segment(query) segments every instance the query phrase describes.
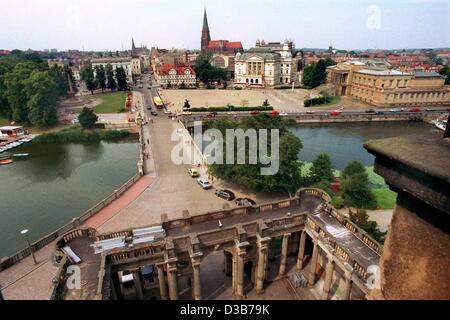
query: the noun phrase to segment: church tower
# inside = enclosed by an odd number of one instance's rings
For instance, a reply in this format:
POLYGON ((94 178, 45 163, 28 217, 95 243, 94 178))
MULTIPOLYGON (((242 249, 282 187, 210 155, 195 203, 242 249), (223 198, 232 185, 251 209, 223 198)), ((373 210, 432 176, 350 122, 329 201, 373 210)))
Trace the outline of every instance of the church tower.
POLYGON ((201 53, 206 53, 208 45, 211 39, 210 34, 207 17, 206 10, 207 9, 204 10, 203 25, 201 37, 201 53))
POLYGON ((131 53, 132 57, 135 57, 136 55, 136 48, 134 40, 134 38, 132 38, 132 44, 131 53))

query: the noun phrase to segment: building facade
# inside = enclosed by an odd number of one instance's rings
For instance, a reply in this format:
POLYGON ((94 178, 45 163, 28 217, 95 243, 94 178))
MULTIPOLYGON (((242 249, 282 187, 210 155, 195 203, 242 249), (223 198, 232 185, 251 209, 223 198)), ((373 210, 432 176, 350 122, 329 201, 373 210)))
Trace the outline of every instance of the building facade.
POLYGON ((131 57, 110 57, 106 58, 99 58, 93 59, 90 61, 95 74, 95 68, 101 66, 104 68, 109 64, 112 66, 113 71, 115 71, 118 67, 122 67, 125 71, 125 73, 127 77, 127 82, 132 84, 133 80, 133 64, 132 62, 133 58, 131 57))
POLYGON ((335 95, 346 95, 373 105, 382 107, 397 106, 411 106, 446 105, 450 104, 450 86, 445 85, 445 78, 434 72, 426 72, 406 73, 396 70, 369 66, 367 62, 355 61, 348 61, 327 68, 327 81, 333 85, 335 95))
POLYGON ((255 47, 243 53, 237 53, 235 59, 235 86, 240 87, 272 87, 280 85, 300 84, 301 80, 301 70, 300 72, 301 60, 300 55, 295 53, 293 42, 277 43, 270 43, 266 44, 258 40, 255 47))
POLYGON ((159 84, 165 87, 180 86, 195 87, 196 83, 196 74, 193 68, 184 66, 168 65, 164 65, 157 69, 156 78, 159 84))

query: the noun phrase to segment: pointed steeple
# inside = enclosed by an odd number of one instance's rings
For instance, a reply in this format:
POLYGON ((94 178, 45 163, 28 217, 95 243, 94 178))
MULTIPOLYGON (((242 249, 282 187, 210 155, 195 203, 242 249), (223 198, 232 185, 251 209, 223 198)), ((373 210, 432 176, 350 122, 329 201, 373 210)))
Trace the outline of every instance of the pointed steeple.
POLYGON ((132 38, 132 44, 131 53, 133 57, 136 55, 136 48, 134 40, 134 38, 132 38))
POLYGON ((206 8, 204 10, 203 23, 201 39, 201 52, 204 53, 207 51, 207 48, 210 41, 211 40, 207 17, 206 8))

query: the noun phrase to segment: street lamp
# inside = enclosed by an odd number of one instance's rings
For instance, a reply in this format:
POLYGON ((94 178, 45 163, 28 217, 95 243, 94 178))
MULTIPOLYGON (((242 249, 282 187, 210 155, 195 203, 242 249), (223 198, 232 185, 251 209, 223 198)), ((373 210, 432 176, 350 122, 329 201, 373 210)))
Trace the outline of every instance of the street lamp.
POLYGON ((37 264, 38 264, 33 251, 31 247, 31 245, 28 238, 27 234, 29 230, 27 229, 25 229, 20 232, 20 233, 25 236, 26 241, 28 245, 30 252, 33 258, 34 263, 37 264))

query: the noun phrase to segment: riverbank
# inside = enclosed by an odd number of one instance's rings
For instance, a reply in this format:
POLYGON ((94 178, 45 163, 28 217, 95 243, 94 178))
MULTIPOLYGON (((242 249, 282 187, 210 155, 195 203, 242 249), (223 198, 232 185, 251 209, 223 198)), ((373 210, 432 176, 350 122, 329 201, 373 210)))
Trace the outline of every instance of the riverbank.
POLYGON ((78 127, 69 127, 56 132, 45 133, 38 136, 34 139, 34 143, 56 143, 79 142, 93 141, 108 140, 112 140, 123 139, 131 134, 126 130, 106 130, 102 129, 84 130, 78 127))

